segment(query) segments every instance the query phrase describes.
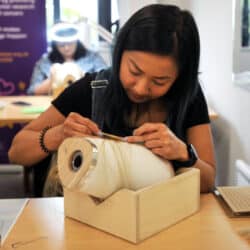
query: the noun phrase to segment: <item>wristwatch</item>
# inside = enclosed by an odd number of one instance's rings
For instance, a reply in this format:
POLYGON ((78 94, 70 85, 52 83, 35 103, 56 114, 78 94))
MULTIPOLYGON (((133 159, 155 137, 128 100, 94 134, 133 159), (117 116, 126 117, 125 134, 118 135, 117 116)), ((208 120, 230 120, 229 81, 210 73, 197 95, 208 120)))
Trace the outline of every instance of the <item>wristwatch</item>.
POLYGON ((198 158, 198 155, 195 148, 192 144, 186 144, 189 158, 187 161, 180 161, 174 160, 172 161, 174 168, 185 167, 189 167, 193 166, 196 162, 198 158))

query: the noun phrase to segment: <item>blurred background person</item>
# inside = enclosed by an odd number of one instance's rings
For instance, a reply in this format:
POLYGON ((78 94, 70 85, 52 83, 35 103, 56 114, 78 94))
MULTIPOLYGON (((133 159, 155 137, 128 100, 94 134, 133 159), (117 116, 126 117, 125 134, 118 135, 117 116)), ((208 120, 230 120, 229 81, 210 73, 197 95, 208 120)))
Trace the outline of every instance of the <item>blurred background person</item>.
MULTIPOLYGON (((51 94, 52 86, 52 79, 54 79, 58 73, 55 69, 56 69, 55 64, 61 64, 71 62, 71 67, 68 68, 69 74, 70 74, 72 67, 72 63, 82 71, 81 77, 87 72, 96 72, 107 67, 107 66, 103 58, 96 52, 92 51, 88 49, 80 42, 79 37, 79 30, 77 26, 73 24, 67 23, 58 23, 53 26, 50 32, 51 48, 49 52, 42 55, 42 57, 37 61, 33 70, 29 87, 26 94, 33 95, 42 95, 51 94)), ((64 70, 68 70, 64 66, 64 70)))

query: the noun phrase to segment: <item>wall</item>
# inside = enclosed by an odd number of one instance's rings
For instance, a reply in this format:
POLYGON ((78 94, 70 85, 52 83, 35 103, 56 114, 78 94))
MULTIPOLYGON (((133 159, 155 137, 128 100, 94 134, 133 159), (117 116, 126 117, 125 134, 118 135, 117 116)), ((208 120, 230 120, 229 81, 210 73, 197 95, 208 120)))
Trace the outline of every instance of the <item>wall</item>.
POLYGON ((125 0, 127 1, 122 0, 118 0, 118 10, 120 17, 120 25, 122 26, 131 15, 139 9, 149 4, 157 3, 157 0, 125 0))
POLYGON ((233 18, 234 26, 233 24, 234 30, 234 40, 233 44, 234 48, 234 57, 233 69, 234 73, 237 73, 245 71, 250 71, 250 48, 242 48, 241 45, 241 33, 242 25, 241 21, 242 17, 241 2, 240 0, 233 0, 233 5, 234 7, 233 12, 234 20, 233 18))
POLYGON ((214 134, 216 150, 217 154, 218 170, 217 180, 219 184, 235 184, 235 163, 236 159, 241 158, 250 163, 250 135, 249 131, 250 119, 249 111, 250 103, 250 93, 234 85, 232 81, 233 51, 233 40, 232 17, 233 15, 232 0, 207 0, 203 1, 197 0, 189 0, 189 9, 193 12, 198 24, 200 32, 202 49, 201 58, 201 79, 207 95, 209 103, 219 114, 220 118, 212 124, 214 134))
POLYGON ((171 0, 167 1, 153 0, 125 0, 127 1, 122 0, 118 0, 118 9, 120 17, 120 22, 122 26, 130 16, 139 9, 146 5, 158 3, 164 3, 173 4, 181 6, 185 6, 184 1, 182 0, 171 0))
MULTIPOLYGON (((242 159, 249 163, 250 161, 250 134, 249 130, 250 120, 250 93, 236 86, 232 81, 233 55, 233 32, 232 25, 233 7, 232 9, 233 0, 202 0, 175 0, 169 1, 165 0, 153 1, 154 2, 169 4, 175 4, 183 8, 188 8, 194 15, 199 28, 201 40, 201 63, 200 67, 201 75, 201 82, 204 89, 209 104, 219 115, 219 119, 212 122, 212 126, 215 144, 217 163, 217 184, 222 185, 230 185, 235 183, 235 174, 236 176, 235 163, 236 159, 242 159)), ((130 1, 138 3, 142 1, 130 1)))

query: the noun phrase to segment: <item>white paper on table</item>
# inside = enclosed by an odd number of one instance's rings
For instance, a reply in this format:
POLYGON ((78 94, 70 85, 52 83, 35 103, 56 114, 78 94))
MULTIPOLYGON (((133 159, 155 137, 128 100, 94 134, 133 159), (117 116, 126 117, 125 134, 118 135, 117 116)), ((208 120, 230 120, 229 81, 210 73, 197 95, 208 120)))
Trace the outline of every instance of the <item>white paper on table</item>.
POLYGON ((15 224, 18 218, 29 199, 0 199, 0 248, 4 243, 4 242, 12 228, 15 224))

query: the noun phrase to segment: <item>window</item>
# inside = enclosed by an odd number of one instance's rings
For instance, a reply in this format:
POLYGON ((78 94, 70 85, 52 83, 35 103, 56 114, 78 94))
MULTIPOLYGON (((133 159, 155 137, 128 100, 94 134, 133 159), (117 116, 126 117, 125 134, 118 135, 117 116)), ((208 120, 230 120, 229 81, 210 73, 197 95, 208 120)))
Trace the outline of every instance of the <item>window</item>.
MULTIPOLYGON (((111 59, 110 56, 110 47, 112 38, 112 34, 105 35, 106 39, 100 39, 101 35, 100 28, 95 28, 98 23, 108 30, 114 33, 118 30, 119 26, 119 17, 117 4, 117 0, 69 0, 46 0, 47 29, 47 33, 55 22, 62 21, 69 22, 78 24, 80 29, 81 35, 81 40, 86 47, 93 50, 98 51, 101 53, 107 63, 109 64, 111 59), (113 22, 116 25, 112 25, 113 22)), ((49 43, 49 36, 47 35, 48 41, 49 43)))
POLYGON ((249 16, 250 11, 249 10, 250 4, 250 0, 243 0, 242 3, 242 9, 241 7, 242 13, 242 29, 241 34, 242 38, 241 39, 241 43, 242 47, 249 47, 250 37, 249 32, 250 34, 249 19, 250 21, 249 16))
POLYGON ((46 0, 47 30, 49 30, 51 26, 55 23, 59 21, 66 21, 76 23, 83 18, 87 18, 92 21, 101 25, 105 28, 113 33, 115 33, 119 27, 118 0, 91 0, 93 1, 85 0, 70 0, 72 1, 64 0, 46 0))
MULTIPOLYGON (((62 21, 74 23, 78 23, 80 27, 82 35, 81 36, 84 43, 87 47, 95 47, 98 42, 98 36, 95 31, 89 29, 86 25, 82 24, 81 19, 86 18, 96 23, 98 22, 98 0, 90 0, 92 1, 84 0, 70 0, 72 1, 64 0, 46 0, 47 32, 53 25, 53 24, 59 21, 62 21)), ((47 35, 48 41, 50 36, 47 35)))

